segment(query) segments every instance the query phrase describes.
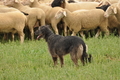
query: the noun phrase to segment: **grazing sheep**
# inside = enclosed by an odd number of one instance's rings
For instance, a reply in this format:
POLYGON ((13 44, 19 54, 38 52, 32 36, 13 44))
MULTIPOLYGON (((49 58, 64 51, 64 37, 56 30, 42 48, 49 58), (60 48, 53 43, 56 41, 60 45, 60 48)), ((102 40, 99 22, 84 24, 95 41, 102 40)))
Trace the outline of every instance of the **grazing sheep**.
POLYGON ((91 61, 92 56, 90 54, 89 57, 86 51, 86 46, 84 42, 80 37, 74 36, 65 36, 65 37, 60 35, 56 35, 50 30, 48 26, 43 26, 39 28, 37 29, 39 30, 35 31, 36 36, 37 35, 38 35, 37 39, 41 38, 42 37, 45 39, 48 45, 49 51, 52 57, 54 64, 55 67, 57 63, 57 58, 59 57, 61 65, 62 68, 64 64, 64 57, 63 59, 64 55, 65 55, 69 53, 71 57, 72 60, 77 67, 78 65, 78 60, 79 58, 84 66, 85 64, 85 60, 87 64, 87 59, 90 63, 91 61))
MULTIPOLYGON (((111 15, 115 15, 115 16, 120 23, 120 10, 119 6, 120 8, 120 3, 113 3, 115 4, 110 4, 112 5, 108 7, 104 15, 105 17, 109 17, 111 15)), ((120 27, 118 27, 118 33, 120 37, 120 27)))
POLYGON ((24 35, 23 30, 25 26, 26 20, 27 22, 26 16, 22 13, 18 11, 10 11, 12 12, 0 13, 0 32, 8 33, 11 32, 12 34, 13 40, 14 38, 14 34, 17 32, 19 34, 21 43, 25 42, 24 41, 24 35))
MULTIPOLYGON (((66 9, 66 10, 59 11, 56 15, 55 17, 58 18, 62 16, 63 18, 63 20, 67 26, 71 28, 72 31, 73 29, 73 31, 72 35, 76 35, 76 33, 78 33, 80 31, 95 29, 99 26, 99 27, 101 30, 102 31, 106 33, 106 35, 109 35, 109 30, 107 28, 108 24, 107 23, 108 19, 104 17, 104 11, 100 9, 85 10, 80 10, 73 12, 71 12, 66 9)), ((99 34, 99 31, 96 35, 97 38, 99 34)))
POLYGON ((60 34, 58 32, 57 25, 61 20, 61 18, 57 19, 54 17, 55 15, 58 11, 64 9, 60 7, 56 7, 52 8, 51 6, 47 6, 43 4, 39 4, 38 0, 25 0, 24 3, 25 4, 31 6, 29 7, 34 7, 42 9, 45 13, 46 17, 45 21, 46 19, 46 24, 51 25, 55 33, 56 34, 60 34))
POLYGON ((97 2, 85 2, 73 3, 69 3, 66 1, 62 3, 57 3, 57 4, 55 3, 54 3, 55 1, 56 1, 58 0, 54 0, 54 2, 52 2, 55 4, 52 5, 55 7, 55 5, 59 5, 59 4, 64 5, 65 5, 64 8, 67 9, 72 12, 77 10, 84 9, 94 9, 100 4, 97 2))
POLYGON ((45 14, 43 10, 41 9, 35 8, 31 8, 27 6, 23 6, 20 2, 19 0, 12 0, 8 1, 6 0, 5 3, 6 6, 12 7, 16 8, 21 11, 29 14, 27 17, 27 26, 28 26, 31 33, 31 37, 33 41, 34 37, 34 28, 37 27, 39 26, 36 26, 36 24, 43 25, 41 26, 45 25, 45 14))

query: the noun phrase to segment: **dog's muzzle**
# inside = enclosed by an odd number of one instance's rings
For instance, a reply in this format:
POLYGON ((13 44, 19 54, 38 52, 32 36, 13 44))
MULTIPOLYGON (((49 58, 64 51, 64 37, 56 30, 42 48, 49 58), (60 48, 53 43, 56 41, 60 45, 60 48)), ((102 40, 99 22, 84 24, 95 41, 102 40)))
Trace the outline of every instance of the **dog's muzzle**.
POLYGON ((41 34, 37 36, 37 40, 41 38, 42 36, 42 34, 41 34))

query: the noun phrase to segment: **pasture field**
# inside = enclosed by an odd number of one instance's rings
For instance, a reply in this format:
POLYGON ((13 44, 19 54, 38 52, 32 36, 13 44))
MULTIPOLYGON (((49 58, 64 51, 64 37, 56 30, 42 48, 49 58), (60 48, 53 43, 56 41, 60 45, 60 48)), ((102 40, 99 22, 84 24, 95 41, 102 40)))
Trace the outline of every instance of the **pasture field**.
POLYGON ((92 63, 89 63, 84 66, 82 66, 82 64, 79 60, 79 67, 76 67, 71 60, 69 55, 64 56, 65 62, 65 64, 63 68, 60 67, 60 64, 57 65, 59 66, 53 67, 53 62, 47 48, 47 43, 42 39, 38 41, 32 41, 24 40, 26 41, 22 44, 19 43, 19 41, 13 42, 0 43, 0 80, 120 80, 120 38, 112 36, 108 36, 110 37, 98 38, 92 38, 84 39, 84 40, 87 44, 89 48, 88 49, 88 53, 93 55, 93 59, 92 63))

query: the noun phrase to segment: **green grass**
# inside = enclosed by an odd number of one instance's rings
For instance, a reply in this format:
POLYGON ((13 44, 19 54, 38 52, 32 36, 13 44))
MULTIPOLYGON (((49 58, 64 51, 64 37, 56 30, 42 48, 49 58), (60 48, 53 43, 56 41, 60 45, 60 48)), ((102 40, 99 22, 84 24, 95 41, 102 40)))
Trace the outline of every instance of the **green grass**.
POLYGON ((88 46, 88 53, 93 55, 93 62, 85 65, 86 66, 82 66, 82 64, 79 60, 79 64, 80 66, 78 68, 75 66, 71 60, 69 55, 67 55, 64 57, 65 61, 65 64, 63 68, 60 67, 60 62, 58 66, 54 67, 53 66, 53 62, 51 58, 51 55, 49 54, 47 44, 43 39, 38 41, 27 41, 27 40, 22 44, 19 43, 19 41, 13 42, 0 43, 0 80, 119 80, 120 78, 120 38, 112 36, 110 36, 106 38, 89 38, 84 40, 88 46))

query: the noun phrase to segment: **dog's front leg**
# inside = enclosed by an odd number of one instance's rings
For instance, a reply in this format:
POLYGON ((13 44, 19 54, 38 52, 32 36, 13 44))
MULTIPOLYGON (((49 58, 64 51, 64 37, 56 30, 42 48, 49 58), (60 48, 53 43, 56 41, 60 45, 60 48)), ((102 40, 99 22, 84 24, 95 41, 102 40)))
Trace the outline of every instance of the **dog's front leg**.
POLYGON ((61 63, 61 67, 63 67, 64 63, 64 61, 63 56, 59 56, 60 62, 61 63))

